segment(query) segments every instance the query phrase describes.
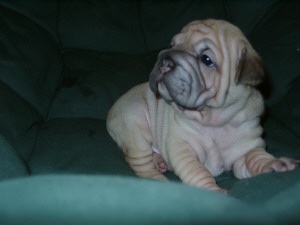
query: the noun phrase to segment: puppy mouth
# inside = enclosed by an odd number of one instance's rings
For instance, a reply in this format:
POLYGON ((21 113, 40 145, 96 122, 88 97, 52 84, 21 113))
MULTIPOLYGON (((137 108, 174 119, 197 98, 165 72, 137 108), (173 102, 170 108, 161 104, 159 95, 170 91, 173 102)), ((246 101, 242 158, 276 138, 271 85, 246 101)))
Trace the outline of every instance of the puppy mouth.
POLYGON ((152 72, 151 71, 149 82, 151 90, 155 93, 158 94, 168 102, 174 102, 181 107, 189 109, 193 109, 199 107, 196 102, 201 94, 205 89, 205 85, 201 75, 198 63, 194 56, 184 51, 178 50, 169 49, 163 51, 159 54, 157 62, 152 72))

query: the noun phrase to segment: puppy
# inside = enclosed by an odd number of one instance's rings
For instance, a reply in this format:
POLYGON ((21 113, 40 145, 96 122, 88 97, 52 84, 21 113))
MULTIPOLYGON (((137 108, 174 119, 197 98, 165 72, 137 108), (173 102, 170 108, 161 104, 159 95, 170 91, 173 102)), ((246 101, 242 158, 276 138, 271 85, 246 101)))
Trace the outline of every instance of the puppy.
POLYGON ((293 170, 298 166, 299 161, 288 158, 276 158, 265 151, 265 143, 261 136, 263 131, 259 121, 264 109, 262 96, 255 88, 263 79, 263 70, 260 58, 248 41, 239 29, 226 21, 209 19, 201 21, 195 21, 188 24, 172 39, 171 47, 160 52, 156 63, 150 75, 149 82, 134 87, 120 98, 112 107, 107 117, 107 128, 110 135, 124 152, 126 161, 138 176, 157 179, 163 181, 168 179, 161 173, 171 169, 184 183, 197 187, 226 192, 217 185, 214 177, 219 175, 224 171, 232 170, 235 176, 240 179, 246 178, 273 171, 281 172, 293 170))

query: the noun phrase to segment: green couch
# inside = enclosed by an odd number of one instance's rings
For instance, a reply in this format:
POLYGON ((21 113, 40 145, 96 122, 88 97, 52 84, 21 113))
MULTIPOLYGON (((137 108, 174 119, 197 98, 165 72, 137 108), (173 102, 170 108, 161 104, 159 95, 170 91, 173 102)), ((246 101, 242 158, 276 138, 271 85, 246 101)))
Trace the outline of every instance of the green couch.
POLYGON ((263 122, 269 152, 277 156, 287 156, 300 159, 300 1, 279 1, 275 0, 255 1, 222 0, 218 1, 181 1, 177 0, 155 1, 96 1, 14 0, 6 1, 0 0, 0 224, 177 224, 300 224, 300 169, 285 173, 271 173, 244 180, 236 180, 231 173, 227 172, 216 178, 219 185, 230 190, 228 195, 198 189, 182 184, 173 173, 166 174, 172 180, 165 183, 136 177, 125 162, 121 151, 107 134, 105 123, 107 112, 116 99, 134 85, 147 81, 159 50, 168 47, 170 39, 187 23, 195 19, 214 18, 225 19, 239 26, 262 57, 267 75, 266 81, 260 88, 266 98, 267 108, 263 122))

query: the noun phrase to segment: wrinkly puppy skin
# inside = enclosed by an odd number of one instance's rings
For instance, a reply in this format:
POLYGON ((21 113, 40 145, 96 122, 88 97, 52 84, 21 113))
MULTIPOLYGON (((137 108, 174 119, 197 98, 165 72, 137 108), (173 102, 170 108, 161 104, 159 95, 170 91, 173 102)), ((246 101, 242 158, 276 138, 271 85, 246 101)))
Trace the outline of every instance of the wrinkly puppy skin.
POLYGON ((150 75, 149 82, 134 87, 121 97, 112 107, 107 118, 107 128, 109 133, 123 151, 127 162, 138 176, 166 181, 167 179, 162 173, 168 170, 173 170, 178 177, 185 183, 196 187, 225 192, 216 183, 214 177, 219 175, 224 171, 233 170, 234 175, 239 179, 246 178, 273 171, 280 172, 294 170, 298 165, 298 161, 287 158, 276 158, 265 151, 265 143, 261 136, 263 131, 259 121, 264 108, 262 96, 255 88, 263 79, 263 70, 260 58, 248 41, 239 29, 226 21, 209 19, 201 21, 194 21, 185 26, 180 33, 174 36, 171 42, 171 47, 160 52, 156 63, 150 75))

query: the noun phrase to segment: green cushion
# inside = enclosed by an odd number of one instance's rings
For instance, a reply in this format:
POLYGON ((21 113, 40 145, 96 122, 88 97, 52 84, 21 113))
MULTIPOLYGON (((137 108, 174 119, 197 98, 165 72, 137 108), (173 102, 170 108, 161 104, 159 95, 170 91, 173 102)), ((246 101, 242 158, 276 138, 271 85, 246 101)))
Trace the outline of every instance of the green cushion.
POLYGON ((268 88, 265 86, 263 91, 267 93, 267 102, 270 107, 285 95, 296 78, 300 76, 300 66, 299 62, 300 50, 300 23, 299 16, 300 14, 299 1, 281 1, 280 3, 276 4, 272 11, 269 12, 261 22, 257 24, 250 37, 254 45, 260 54, 264 63, 267 76, 267 80, 266 84, 268 88))
POLYGON ((156 59, 156 54, 138 55, 112 54, 101 54, 93 51, 71 50, 63 53, 64 62, 63 79, 59 87, 49 114, 49 118, 64 117, 78 118, 83 117, 102 119, 106 119, 107 113, 112 104, 116 101, 118 97, 126 92, 135 85, 147 81, 153 65, 156 59))
POLYGON ((54 38, 58 43, 59 39, 57 29, 57 18, 59 11, 58 2, 53 0, 40 1, 36 0, 28 0, 24 1, 20 0, 1 0, 0 5, 7 9, 10 9, 11 12, 15 12, 19 15, 15 15, 12 17, 20 17, 28 22, 31 20, 43 29, 47 31, 53 39, 54 38))
POLYGON ((56 119, 50 120, 42 125, 38 136, 35 149, 29 161, 28 161, 31 172, 35 174, 46 173, 82 173, 105 174, 133 175, 133 173, 124 160, 123 154, 120 150, 116 148, 115 143, 110 139, 105 126, 105 122, 106 121, 86 118, 87 119, 56 119))
POLYGON ((221 223, 231 225, 240 223, 249 224, 275 224, 273 216, 263 209, 248 205, 230 197, 221 194, 172 183, 162 183, 155 181, 133 178, 105 176, 101 177, 89 176, 59 176, 39 176, 26 179, 14 180, 0 183, 0 214, 3 224, 38 224, 42 225, 51 224, 119 224, 129 225, 140 224, 217 224, 221 223), (9 201, 17 196, 19 200, 17 205, 13 201, 9 201))
POLYGON ((35 108, 33 107, 19 95, 0 80, 0 88, 1 92, 0 97, 0 133, 10 144, 20 156, 22 158, 26 161, 29 157, 34 147, 35 143, 35 138, 38 131, 38 125, 42 118, 35 108))
POLYGON ((1 157, 0 172, 0 181, 3 180, 10 179, 18 177, 20 177, 28 175, 28 171, 24 162, 16 152, 15 150, 1 134, 0 137, 0 153, 1 157))
POLYGON ((81 0, 79 1, 62 1, 60 4, 61 13, 59 27, 60 37, 63 47, 67 49, 80 49, 95 50, 101 52, 115 52, 138 53, 143 52, 145 47, 144 45, 143 34, 139 23, 138 4, 134 1, 87 1, 81 0))
POLYGON ((14 90, 38 110, 41 114, 46 116, 55 93, 56 86, 60 78, 60 74, 62 63, 58 47, 52 38, 47 32, 27 18, 17 13, 11 11, 0 6, 0 22, 1 44, 0 58, 1 62, 0 73, 0 79, 14 90))

